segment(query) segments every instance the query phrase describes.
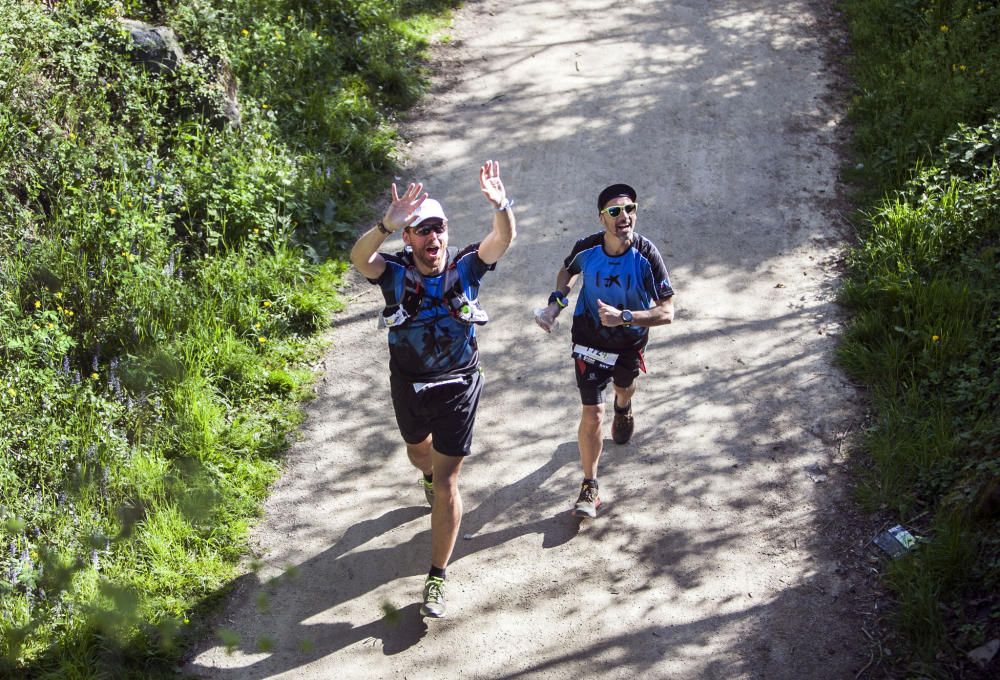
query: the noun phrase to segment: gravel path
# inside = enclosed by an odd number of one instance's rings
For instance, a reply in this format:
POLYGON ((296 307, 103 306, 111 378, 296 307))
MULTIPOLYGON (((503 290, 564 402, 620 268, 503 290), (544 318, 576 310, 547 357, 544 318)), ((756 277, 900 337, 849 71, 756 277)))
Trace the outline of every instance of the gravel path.
POLYGON ((871 658, 861 622, 873 596, 858 563, 864 542, 850 515, 843 441, 860 428, 862 400, 831 362, 841 312, 832 304, 845 237, 837 178, 846 134, 835 64, 844 39, 831 1, 484 1, 465 4, 447 41, 435 50, 436 85, 404 130, 409 140, 400 181, 421 180, 449 211, 453 246, 480 239, 489 229, 490 210, 478 190, 477 169, 486 158, 497 158, 516 209, 520 237, 482 288, 492 320, 479 337, 487 380, 472 456, 463 468, 464 522, 448 574, 448 619, 425 622, 418 614, 420 589, 430 558, 429 512, 394 427, 389 400, 385 336, 374 328, 380 295, 352 272, 316 401, 254 537, 264 567, 241 578, 220 623, 242 639, 229 654, 217 640, 205 640, 185 670, 206 678, 534 678, 855 678, 871 658), (660 246, 677 291, 675 324, 653 330, 637 397, 636 437, 625 447, 607 441, 601 477, 606 512, 582 524, 568 513, 581 478, 575 435, 579 406, 568 355, 568 316, 550 337, 532 325, 531 312, 551 291, 556 270, 576 238, 597 230, 594 198, 603 185, 625 180, 639 191, 639 230, 660 246))

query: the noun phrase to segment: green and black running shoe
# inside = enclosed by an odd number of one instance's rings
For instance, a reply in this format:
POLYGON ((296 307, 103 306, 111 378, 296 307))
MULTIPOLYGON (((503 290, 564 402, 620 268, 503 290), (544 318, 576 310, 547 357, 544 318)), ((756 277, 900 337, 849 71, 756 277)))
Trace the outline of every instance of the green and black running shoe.
POLYGON ((423 605, 420 610, 421 615, 433 618, 443 618, 445 614, 444 579, 432 576, 428 576, 425 582, 423 593, 423 605))

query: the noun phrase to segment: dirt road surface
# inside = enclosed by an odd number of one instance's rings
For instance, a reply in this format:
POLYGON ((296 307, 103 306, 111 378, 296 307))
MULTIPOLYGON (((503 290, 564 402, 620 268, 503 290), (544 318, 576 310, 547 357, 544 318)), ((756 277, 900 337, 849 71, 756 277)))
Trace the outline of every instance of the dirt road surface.
POLYGON ((448 619, 424 621, 417 610, 430 555, 429 511, 398 437, 389 400, 386 339, 375 327, 380 293, 352 272, 315 402, 254 537, 263 567, 241 579, 219 623, 240 636, 228 652, 218 638, 205 641, 185 669, 204 678, 468 679, 683 678, 853 678, 869 664, 869 645, 860 624, 872 596, 855 560, 860 545, 851 527, 843 441, 860 428, 861 399, 831 361, 841 314, 833 303, 845 231, 838 201, 839 146, 844 142, 843 100, 833 66, 844 35, 832 1, 808 0, 712 1, 490 0, 467 3, 436 55, 434 88, 404 130, 409 141, 399 181, 421 181, 449 212, 452 246, 479 240, 489 230, 491 211, 478 189, 478 168, 485 159, 498 159, 517 217, 520 235, 483 287, 481 296, 493 320, 479 335, 487 381, 472 454, 461 472, 466 516, 448 573, 448 619), (675 323, 653 330, 635 403, 636 435, 625 447, 607 441, 600 474, 606 510, 595 522, 569 516, 582 478, 575 436, 580 407, 569 357, 569 313, 551 336, 532 324, 532 308, 543 304, 575 239, 598 230, 595 197, 603 186, 623 180, 639 189, 638 230, 659 245, 677 291, 675 323))

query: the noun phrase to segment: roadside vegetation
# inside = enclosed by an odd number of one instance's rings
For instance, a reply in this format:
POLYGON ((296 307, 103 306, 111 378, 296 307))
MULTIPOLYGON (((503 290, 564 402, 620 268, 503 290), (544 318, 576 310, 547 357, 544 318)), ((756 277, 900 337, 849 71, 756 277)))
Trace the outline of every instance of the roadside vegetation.
POLYGON ((888 564, 882 575, 894 598, 889 639, 884 641, 882 667, 903 677, 956 678, 996 677, 1000 660, 985 666, 969 658, 968 653, 1000 637, 1000 169, 1000 3, 994 0, 844 0, 853 42, 852 69, 856 90, 851 109, 856 145, 854 176, 864 217, 858 220, 858 242, 850 258, 848 280, 841 297, 855 315, 839 354, 846 370, 869 387, 874 415, 864 441, 866 465, 862 499, 870 510, 880 510, 921 538, 913 550, 888 564))
POLYGON ((424 38, 452 3, 447 0, 0 0, 0 438, 0 677, 172 677, 175 662, 235 573, 249 526, 279 468, 279 457, 300 419, 297 403, 309 396, 313 362, 338 301, 336 290, 345 267, 337 255, 391 169, 395 150, 394 118, 421 96, 424 38), (178 47, 149 60, 127 19, 173 29, 178 47))

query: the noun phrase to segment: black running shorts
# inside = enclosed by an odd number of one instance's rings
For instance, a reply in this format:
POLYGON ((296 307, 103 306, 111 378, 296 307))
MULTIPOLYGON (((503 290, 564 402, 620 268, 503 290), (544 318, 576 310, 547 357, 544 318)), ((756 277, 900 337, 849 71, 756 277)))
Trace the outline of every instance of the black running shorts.
POLYGON ((583 405, 594 405, 603 404, 605 400, 604 393, 609 382, 613 381, 615 385, 624 388, 631 386, 641 370, 645 372, 642 350, 632 349, 619 351, 617 359, 613 368, 606 368, 574 357, 576 379, 583 405))
POLYGON ((411 444, 421 443, 431 434, 434 449, 444 455, 458 457, 467 456, 471 450, 474 421, 484 381, 480 371, 476 370, 468 375, 441 379, 435 383, 412 383, 395 375, 390 374, 390 388, 397 424, 404 441, 411 444))

